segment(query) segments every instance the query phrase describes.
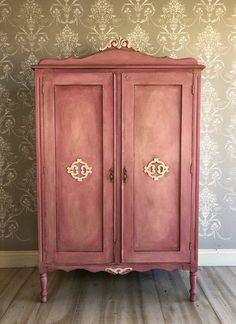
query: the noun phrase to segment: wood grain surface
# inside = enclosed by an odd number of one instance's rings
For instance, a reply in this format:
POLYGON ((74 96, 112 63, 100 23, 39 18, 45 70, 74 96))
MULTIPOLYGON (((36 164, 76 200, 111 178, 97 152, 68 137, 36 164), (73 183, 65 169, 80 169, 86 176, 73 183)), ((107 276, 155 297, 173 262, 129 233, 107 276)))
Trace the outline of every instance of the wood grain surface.
POLYGON ((38 273, 38 269, 0 269, 0 324, 20 323, 41 324, 53 323, 106 324, 160 324, 164 323, 171 324, 196 324, 201 323, 218 324, 216 323, 231 324, 236 323, 236 267, 209 267, 200 269, 197 287, 198 292, 196 302, 191 304, 188 300, 189 280, 188 272, 176 270, 172 271, 158 270, 149 271, 142 273, 133 272, 123 276, 114 276, 104 272, 92 273, 82 270, 78 270, 67 273, 60 271, 49 273, 48 287, 49 291, 49 301, 45 304, 40 304, 38 273))

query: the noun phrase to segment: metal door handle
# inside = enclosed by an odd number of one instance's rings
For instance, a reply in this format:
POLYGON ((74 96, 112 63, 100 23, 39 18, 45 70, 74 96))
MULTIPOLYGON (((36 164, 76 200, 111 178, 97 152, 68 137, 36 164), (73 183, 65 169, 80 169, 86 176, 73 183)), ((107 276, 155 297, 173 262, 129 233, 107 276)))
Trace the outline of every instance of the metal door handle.
POLYGON ((126 168, 124 166, 122 173, 122 179, 125 184, 128 178, 128 173, 126 168))
POLYGON ((110 168, 109 171, 109 176, 110 182, 113 182, 114 180, 114 172, 113 168, 110 168))

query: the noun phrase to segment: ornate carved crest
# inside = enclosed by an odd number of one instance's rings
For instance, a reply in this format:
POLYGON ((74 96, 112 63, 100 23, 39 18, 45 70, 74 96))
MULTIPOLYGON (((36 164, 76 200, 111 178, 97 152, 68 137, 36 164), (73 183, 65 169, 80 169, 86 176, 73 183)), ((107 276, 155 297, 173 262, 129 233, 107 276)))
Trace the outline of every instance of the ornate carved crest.
POLYGON ((128 40, 126 40, 121 37, 120 37, 116 39, 115 38, 111 39, 107 45, 108 46, 106 46, 102 48, 100 48, 100 51, 102 51, 108 48, 115 48, 119 49, 124 48, 131 48, 131 46, 129 44, 128 40))

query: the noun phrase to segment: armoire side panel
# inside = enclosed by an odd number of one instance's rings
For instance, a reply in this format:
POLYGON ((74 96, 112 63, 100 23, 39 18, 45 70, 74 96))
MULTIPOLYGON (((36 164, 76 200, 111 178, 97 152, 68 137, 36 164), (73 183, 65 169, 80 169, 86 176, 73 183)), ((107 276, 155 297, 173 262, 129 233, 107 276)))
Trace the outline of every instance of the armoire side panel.
POLYGON ((45 204, 46 208, 46 230, 47 262, 52 263, 62 263, 66 264, 81 263, 92 263, 111 262, 113 258, 113 185, 108 176, 109 169, 113 167, 113 148, 114 144, 113 123, 113 87, 112 83, 113 77, 111 73, 84 73, 78 74, 76 71, 69 71, 51 73, 44 81, 47 88, 44 101, 45 135, 45 189, 47 193, 45 204))

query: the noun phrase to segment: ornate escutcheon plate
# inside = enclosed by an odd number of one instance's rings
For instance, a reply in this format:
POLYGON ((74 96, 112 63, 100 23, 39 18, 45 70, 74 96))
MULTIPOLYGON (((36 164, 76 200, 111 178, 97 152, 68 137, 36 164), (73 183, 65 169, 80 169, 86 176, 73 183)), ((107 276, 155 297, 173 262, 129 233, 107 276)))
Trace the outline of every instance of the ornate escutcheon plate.
POLYGON ((81 182, 82 181, 86 178, 88 177, 88 175, 92 173, 92 167, 91 167, 85 162, 80 158, 79 158, 70 165, 72 166, 67 167, 67 173, 71 175, 73 179, 74 179, 81 182))
POLYGON ((169 172, 169 166, 168 166, 162 161, 158 158, 156 157, 147 164, 144 168, 144 172, 151 178, 156 181, 160 180, 165 174, 169 172))

